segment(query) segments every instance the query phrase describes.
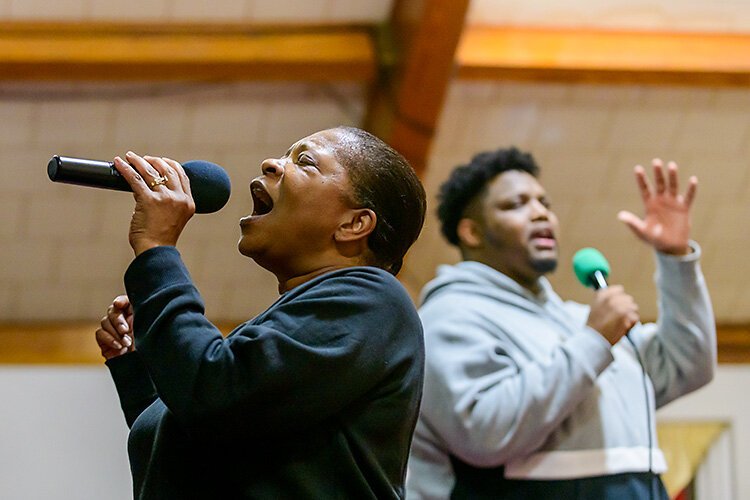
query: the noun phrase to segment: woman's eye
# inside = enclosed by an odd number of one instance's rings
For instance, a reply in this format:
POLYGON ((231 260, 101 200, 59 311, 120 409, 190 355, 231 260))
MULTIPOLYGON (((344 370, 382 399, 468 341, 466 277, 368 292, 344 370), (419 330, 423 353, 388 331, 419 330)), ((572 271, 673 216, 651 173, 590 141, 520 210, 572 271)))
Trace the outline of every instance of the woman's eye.
POLYGON ((298 162, 299 164, 308 165, 314 165, 313 159, 306 155, 303 154, 298 157, 298 162))

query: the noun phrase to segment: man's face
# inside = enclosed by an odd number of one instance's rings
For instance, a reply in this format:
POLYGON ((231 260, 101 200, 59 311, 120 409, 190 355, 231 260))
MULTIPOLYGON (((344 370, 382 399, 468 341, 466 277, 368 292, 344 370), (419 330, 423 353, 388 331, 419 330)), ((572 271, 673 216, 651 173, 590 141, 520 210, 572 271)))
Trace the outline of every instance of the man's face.
POLYGON ((260 265, 274 271, 287 272, 305 272, 307 267, 313 268, 319 263, 315 260, 333 246, 333 235, 349 205, 350 183, 346 168, 337 161, 335 153, 337 145, 341 141, 340 132, 336 130, 326 130, 312 135, 296 142, 282 158, 268 159, 261 164, 262 175, 251 182, 250 189, 254 206, 253 213, 240 220, 242 235, 238 245, 241 253, 255 259, 260 265))
POLYGON ((535 177, 523 171, 511 170, 500 174, 490 181, 476 208, 480 213, 478 219, 481 243, 477 250, 485 262, 522 284, 535 282, 540 276, 555 269, 558 257, 557 235, 559 227, 556 215, 551 211, 545 191, 535 177))

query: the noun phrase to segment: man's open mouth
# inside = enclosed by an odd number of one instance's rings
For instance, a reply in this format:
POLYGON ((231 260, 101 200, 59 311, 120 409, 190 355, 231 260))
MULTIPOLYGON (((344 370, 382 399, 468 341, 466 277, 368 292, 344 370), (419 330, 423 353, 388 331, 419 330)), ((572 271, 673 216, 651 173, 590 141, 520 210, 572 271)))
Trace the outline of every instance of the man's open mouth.
POLYGON ((555 237, 554 232, 551 228, 542 228, 534 230, 530 234, 530 243, 539 249, 552 249, 556 248, 557 244, 555 237))
POLYGON ((548 228, 543 229, 538 229, 531 232, 530 237, 532 239, 538 239, 536 238, 545 239, 549 239, 554 240, 555 238, 553 231, 548 228))

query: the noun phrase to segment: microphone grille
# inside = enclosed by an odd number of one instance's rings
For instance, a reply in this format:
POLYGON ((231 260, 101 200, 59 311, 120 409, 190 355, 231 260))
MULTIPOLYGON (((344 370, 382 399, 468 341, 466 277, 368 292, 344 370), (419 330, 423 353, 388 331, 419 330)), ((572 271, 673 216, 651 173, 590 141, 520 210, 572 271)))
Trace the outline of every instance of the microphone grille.
POLYGON ((585 286, 591 286, 590 281, 590 276, 596 271, 600 271, 607 278, 610 272, 610 266, 607 260, 601 252, 594 248, 586 247, 577 251, 573 258, 573 268, 576 276, 581 283, 585 286))
POLYGON ((220 210, 227 202, 231 193, 231 182, 229 176, 223 168, 211 162, 200 160, 192 160, 184 163, 183 167, 190 181, 191 188, 196 206, 196 213, 211 213, 220 210))

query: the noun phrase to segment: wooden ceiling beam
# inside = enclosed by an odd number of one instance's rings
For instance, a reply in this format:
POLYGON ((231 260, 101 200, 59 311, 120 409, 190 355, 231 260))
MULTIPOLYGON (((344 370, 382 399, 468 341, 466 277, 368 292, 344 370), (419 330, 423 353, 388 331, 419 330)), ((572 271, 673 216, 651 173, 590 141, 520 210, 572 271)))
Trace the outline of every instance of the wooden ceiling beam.
POLYGON ((388 26, 381 38, 381 71, 379 85, 373 89, 364 126, 390 144, 407 158, 418 173, 422 173, 426 167, 429 152, 448 86, 455 73, 455 52, 464 27, 469 0, 396 0, 388 26))
MULTIPOLYGON (((468 0, 398 0, 394 5, 394 12, 379 56, 385 71, 393 113, 421 138, 420 128, 433 129, 446 86, 455 69, 460 79, 541 80, 613 83, 750 86, 750 35, 736 34, 638 32, 463 26, 468 0)), ((0 80, 224 80, 373 81, 378 62, 372 26, 354 25, 258 26, 245 25, 82 23, 5 23, 0 29, 0 80)), ((379 108, 374 107, 374 122, 384 121, 379 108)))
POLYGON ((737 34, 624 32, 583 30, 529 29, 478 26, 471 26, 466 29, 457 53, 460 79, 520 80, 706 86, 750 86, 750 35, 737 34))
POLYGON ((164 81, 169 80, 192 81, 274 80, 313 81, 371 81, 376 73, 376 58, 371 29, 363 26, 315 27, 262 27, 168 25, 160 27, 146 25, 76 24, 64 25, 32 24, 5 25, 0 30, 0 80, 164 81))

